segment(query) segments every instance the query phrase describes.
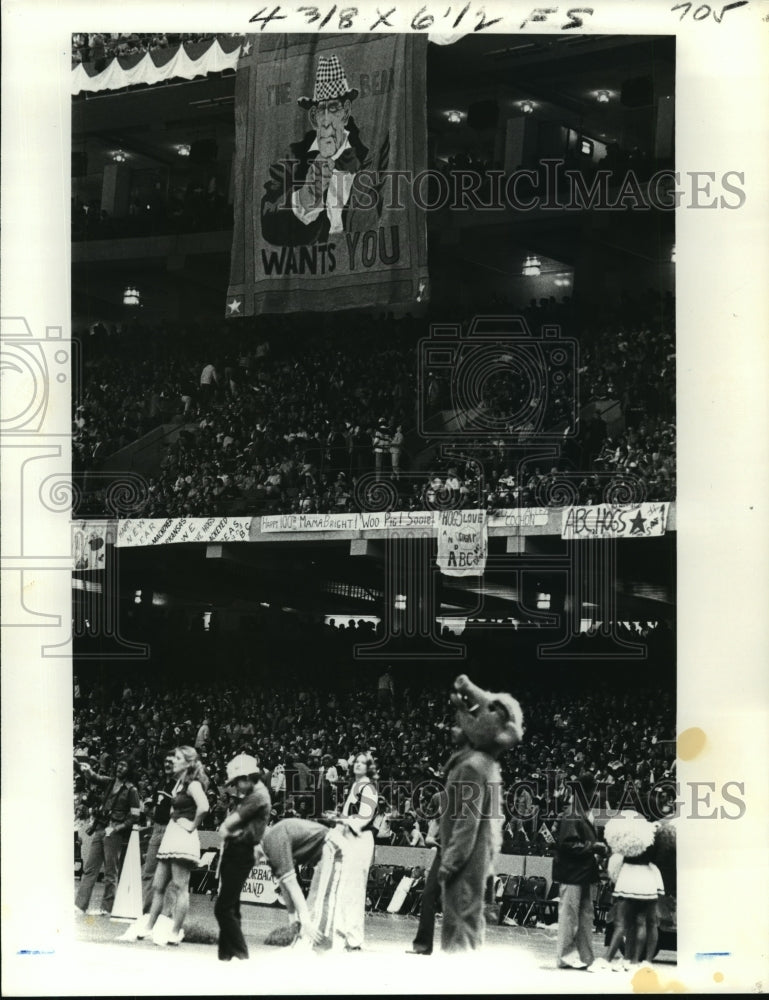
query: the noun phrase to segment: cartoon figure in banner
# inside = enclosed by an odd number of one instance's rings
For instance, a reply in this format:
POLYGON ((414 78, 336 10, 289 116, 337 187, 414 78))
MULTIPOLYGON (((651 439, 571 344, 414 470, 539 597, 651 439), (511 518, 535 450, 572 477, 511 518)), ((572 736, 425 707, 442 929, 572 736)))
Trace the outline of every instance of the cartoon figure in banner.
POLYGON ((485 930, 484 895, 486 883, 502 841, 502 778, 497 759, 503 752, 519 743, 523 735, 523 716, 519 703, 508 693, 492 693, 482 690, 463 675, 456 679, 450 700, 456 709, 456 721, 469 743, 456 751, 448 762, 446 784, 447 807, 443 812, 440 824, 441 860, 438 875, 443 900, 442 951, 455 952, 478 949, 483 943, 485 930))
MULTIPOLYGON (((313 130, 306 133, 302 140, 291 145, 291 154, 288 159, 272 165, 261 205, 262 238, 273 245, 299 246, 325 242, 329 236, 349 231, 353 210, 372 209, 378 203, 376 191, 355 181, 359 172, 372 166, 369 151, 362 141, 352 114, 352 102, 358 97, 358 90, 349 86, 342 66, 337 56, 319 57, 312 99, 304 96, 296 102, 306 110, 313 130)), ((385 170, 389 157, 389 138, 385 138, 377 169, 385 170)))

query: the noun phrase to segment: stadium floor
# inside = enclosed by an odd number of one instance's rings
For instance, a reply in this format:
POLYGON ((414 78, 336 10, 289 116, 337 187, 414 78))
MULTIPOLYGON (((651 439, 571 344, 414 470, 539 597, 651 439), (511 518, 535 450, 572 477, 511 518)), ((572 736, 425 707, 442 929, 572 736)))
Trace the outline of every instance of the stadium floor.
MULTIPOLYGON (((416 918, 376 913, 366 916, 366 943, 361 953, 316 953, 264 945, 264 939, 276 927, 286 923, 283 909, 247 905, 243 907, 243 926, 252 956, 249 962, 218 963, 216 953, 215 940, 216 926, 211 899, 193 894, 187 924, 192 938, 178 948, 154 946, 151 942, 117 942, 127 924, 101 916, 77 917, 74 948, 78 970, 77 992, 98 995, 110 983, 109 993, 141 995, 155 992, 194 995, 213 994, 303 994, 336 993, 400 994, 484 992, 598 993, 664 992, 675 978, 675 953, 661 952, 653 967, 634 974, 609 972, 592 974, 556 968, 554 928, 488 927, 486 948, 473 955, 420 957, 406 954, 416 929, 416 918)), ((603 954, 602 936, 595 934, 595 954, 603 954)), ((440 919, 435 928, 439 940, 440 919)))

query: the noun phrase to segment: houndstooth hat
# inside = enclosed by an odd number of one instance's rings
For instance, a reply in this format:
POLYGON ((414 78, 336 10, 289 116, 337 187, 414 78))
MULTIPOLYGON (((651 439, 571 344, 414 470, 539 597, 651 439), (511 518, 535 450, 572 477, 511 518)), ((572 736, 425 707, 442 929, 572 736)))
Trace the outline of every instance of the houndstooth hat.
POLYGON ((335 54, 327 57, 319 57, 315 80, 313 98, 301 97, 297 102, 301 108, 307 109, 321 102, 336 98, 343 100, 354 100, 358 95, 358 90, 349 87, 345 74, 339 59, 335 54))

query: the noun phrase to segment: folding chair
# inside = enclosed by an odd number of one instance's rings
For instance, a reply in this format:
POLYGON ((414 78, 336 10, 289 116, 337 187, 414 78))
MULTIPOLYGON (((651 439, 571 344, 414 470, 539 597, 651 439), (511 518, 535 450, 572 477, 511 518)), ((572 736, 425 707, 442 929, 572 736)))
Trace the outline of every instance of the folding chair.
POLYGON ((536 923, 541 916, 546 894, 546 879, 542 876, 530 876, 523 881, 516 911, 516 919, 521 926, 525 926, 532 917, 536 923))
POLYGON ((608 881, 600 883, 594 907, 594 923, 595 929, 599 931, 606 928, 608 921, 608 915, 612 905, 613 895, 613 884, 608 881))
POLYGON ((406 912, 410 905, 410 894, 415 881, 414 876, 406 871, 404 874, 397 877, 394 875, 392 879, 393 891, 389 902, 386 908, 387 912, 393 914, 400 914, 406 912))
POLYGON ((372 870, 374 875, 373 881, 371 887, 372 910, 378 910, 387 890, 388 881, 392 871, 392 866, 380 866, 372 870))
POLYGON ((557 923, 560 888, 560 883, 556 882, 552 882, 545 901, 541 905, 542 921, 547 924, 557 923))
POLYGON ((388 906, 391 901, 397 887, 400 883, 401 879, 408 873, 407 869, 401 866, 388 866, 387 873, 382 892, 379 899, 378 908, 386 911, 388 906))
POLYGON ((510 875, 503 887, 499 920, 500 925, 510 916, 511 912, 518 903, 524 876, 518 875, 510 875))
POLYGON ((421 872, 421 874, 415 875, 415 880, 410 891, 410 902, 406 912, 412 916, 418 915, 421 906, 422 898, 426 884, 426 875, 424 869, 416 868, 412 872, 412 876, 416 872, 421 872))

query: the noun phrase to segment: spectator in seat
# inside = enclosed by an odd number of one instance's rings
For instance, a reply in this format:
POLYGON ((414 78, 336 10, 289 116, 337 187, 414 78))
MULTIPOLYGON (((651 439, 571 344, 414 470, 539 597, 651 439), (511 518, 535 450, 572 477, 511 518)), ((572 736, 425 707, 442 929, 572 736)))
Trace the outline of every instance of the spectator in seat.
POLYGON ((211 362, 207 362, 201 371, 199 384, 200 386, 201 399, 206 406, 215 395, 219 382, 218 374, 215 365, 211 362))
POLYGON ((386 671, 378 678, 378 703, 383 706, 388 706, 393 704, 395 692, 394 681, 389 666, 386 671))
POLYGON ((376 815, 373 822, 373 828, 376 845, 387 846, 391 845, 394 839, 394 835, 391 824, 393 816, 392 811, 384 797, 380 795, 378 799, 376 815))
POLYGON ((373 443, 374 465, 377 478, 380 478, 383 471, 383 462, 384 456, 390 449, 391 441, 391 437, 387 422, 384 418, 381 418, 373 435, 373 443))
POLYGON ((398 424, 392 436, 390 443, 390 453, 392 470, 393 476, 397 482, 400 477, 401 461, 405 438, 404 437, 402 424, 398 424))

